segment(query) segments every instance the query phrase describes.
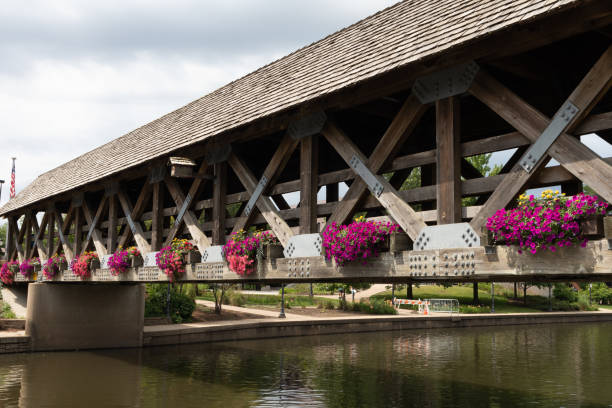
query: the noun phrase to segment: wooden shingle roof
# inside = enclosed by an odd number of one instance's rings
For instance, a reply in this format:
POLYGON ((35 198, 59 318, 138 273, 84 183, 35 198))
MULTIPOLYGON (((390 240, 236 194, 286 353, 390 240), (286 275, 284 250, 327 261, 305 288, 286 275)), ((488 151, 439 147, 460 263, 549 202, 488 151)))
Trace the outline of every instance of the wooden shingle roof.
POLYGON ((578 0, 409 0, 392 6, 263 67, 195 101, 41 175, 0 209, 0 215, 112 175, 168 153, 254 121, 374 77, 508 27, 566 7, 578 0))

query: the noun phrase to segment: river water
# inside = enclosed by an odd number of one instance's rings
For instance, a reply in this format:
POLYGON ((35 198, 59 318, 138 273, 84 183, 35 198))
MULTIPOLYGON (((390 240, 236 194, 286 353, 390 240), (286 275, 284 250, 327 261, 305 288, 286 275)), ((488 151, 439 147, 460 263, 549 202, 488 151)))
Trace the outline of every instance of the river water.
POLYGON ((162 347, 140 349, 0 355, 0 407, 6 407, 284 407, 300 406, 325 407, 425 407, 430 406, 493 407, 612 407, 612 325, 607 323, 519 326, 486 328, 420 330, 397 332, 385 332, 162 347))

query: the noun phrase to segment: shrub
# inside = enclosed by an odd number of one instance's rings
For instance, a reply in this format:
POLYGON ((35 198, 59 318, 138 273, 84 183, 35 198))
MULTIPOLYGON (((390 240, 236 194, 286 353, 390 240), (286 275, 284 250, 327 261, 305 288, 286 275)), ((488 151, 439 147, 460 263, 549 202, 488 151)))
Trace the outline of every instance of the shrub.
POLYGON ((481 306, 467 305, 460 305, 459 308, 459 312, 462 313, 470 314, 479 313, 490 313, 491 310, 489 306, 479 305, 481 306))
POLYGON ((357 312, 371 314, 397 314, 397 311, 389 301, 377 300, 372 300, 368 301, 363 299, 359 302, 352 303, 352 310, 357 312))
MULTIPOLYGON (((194 300, 186 294, 180 293, 176 287, 172 287, 170 293, 170 315, 174 323, 180 323, 190 319, 195 309, 196 305, 194 300)), ((145 317, 157 317, 166 315, 167 305, 167 288, 165 285, 151 284, 147 286, 147 293, 145 301, 145 317)))
POLYGON ((570 303, 578 301, 578 293, 572 288, 566 284, 562 283, 555 283, 553 290, 553 296, 558 300, 570 302, 570 303))

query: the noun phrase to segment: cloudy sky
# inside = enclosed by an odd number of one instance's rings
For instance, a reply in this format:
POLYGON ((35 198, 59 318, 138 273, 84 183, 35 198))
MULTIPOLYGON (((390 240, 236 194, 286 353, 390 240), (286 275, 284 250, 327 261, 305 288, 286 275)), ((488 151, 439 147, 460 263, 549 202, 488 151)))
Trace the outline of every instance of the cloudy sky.
POLYGON ((2 193, 2 203, 8 198, 8 182, 10 175, 10 157, 17 157, 17 190, 22 189, 38 175, 187 103, 261 66, 396 2, 392 0, 337 0, 333 1, 243 0, 94 1, 86 0, 2 0, 0 12, 0 179, 6 180, 2 193))
MULTIPOLYGON (((187 103, 269 62, 392 4, 396 0, 312 0, 308 1, 284 0, 167 0, 126 1, 108 0, 2 0, 0 14, 0 179, 6 179, 1 200, 7 200, 11 156, 17 157, 17 190, 22 189, 38 175, 187 103)), ((610 145, 602 146, 600 141, 597 152, 612 156, 610 145)))

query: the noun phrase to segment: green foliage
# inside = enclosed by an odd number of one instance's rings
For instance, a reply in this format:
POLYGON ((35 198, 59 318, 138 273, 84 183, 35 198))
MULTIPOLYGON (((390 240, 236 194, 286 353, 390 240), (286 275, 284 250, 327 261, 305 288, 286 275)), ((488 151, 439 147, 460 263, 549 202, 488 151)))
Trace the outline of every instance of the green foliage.
MULTIPOLYGON (((170 315, 174 323, 179 323, 190 320, 196 306, 194 299, 188 295, 181 292, 178 286, 173 286, 170 291, 170 315)), ((167 286, 159 284, 147 284, 147 290, 145 302, 145 317, 158 317, 166 315, 167 305, 167 286)))
POLYGON ((388 302, 380 300, 372 300, 368 301, 363 299, 359 302, 353 302, 351 306, 353 311, 369 314, 374 314, 379 315, 386 314, 390 314, 392 315, 397 314, 397 310, 388 302))
MULTIPOLYGON (((612 288, 610 288, 604 283, 602 282, 592 283, 591 297, 594 302, 601 305, 612 304, 612 288)), ((583 294, 588 298, 588 288, 584 290, 580 292, 583 294)))
POLYGON ((473 305, 460 305, 459 310, 460 313, 470 314, 483 313, 490 313, 491 309, 490 310, 490 306, 480 305, 477 306, 473 305))
POLYGON ((578 300, 578 293, 571 288, 568 284, 562 283, 555 283, 553 290, 553 296, 560 301, 575 302, 578 300))
POLYGON ((0 301, 0 307, 1 305, 0 314, 0 318, 7 319, 13 319, 18 318, 12 310, 9 304, 4 302, 0 301))

